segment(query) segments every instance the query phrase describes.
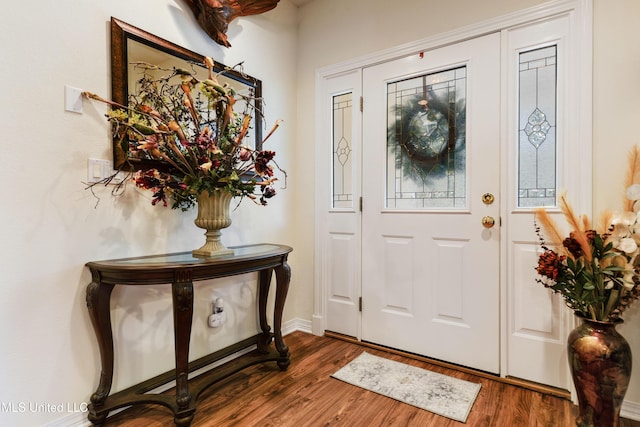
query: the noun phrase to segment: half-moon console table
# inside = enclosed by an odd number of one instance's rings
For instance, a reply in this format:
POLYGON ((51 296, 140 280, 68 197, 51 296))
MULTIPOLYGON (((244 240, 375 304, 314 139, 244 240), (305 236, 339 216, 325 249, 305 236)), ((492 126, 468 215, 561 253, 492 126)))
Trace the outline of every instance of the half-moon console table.
POLYGON ((290 268, 286 262, 292 247, 270 244, 233 247, 233 254, 212 258, 194 258, 190 252, 91 262, 86 263, 92 274, 92 282, 87 286, 86 302, 98 342, 101 360, 101 372, 99 384, 95 392, 91 395, 88 416, 89 421, 98 426, 104 423, 111 410, 143 403, 159 404, 172 409, 176 426, 190 426, 196 410, 196 400, 201 392, 213 384, 251 365, 268 361, 276 361, 281 370, 286 370, 290 362, 290 353, 283 340, 281 329, 282 315, 290 279, 290 268), (110 395, 114 366, 114 349, 110 309, 110 297, 115 285, 142 285, 171 284, 172 289, 175 349, 175 369, 121 391, 110 395), (192 362, 188 360, 193 310, 193 282, 230 276, 258 271, 258 315, 261 333, 192 362), (193 379, 188 379, 189 372, 203 368, 221 359, 252 346, 257 346, 256 350, 206 372, 193 379), (275 270, 276 286, 272 332, 267 320, 267 301, 272 275, 275 270), (175 394, 155 394, 149 392, 174 380, 176 381, 175 394), (271 345, 272 339, 275 343, 275 350, 271 345))

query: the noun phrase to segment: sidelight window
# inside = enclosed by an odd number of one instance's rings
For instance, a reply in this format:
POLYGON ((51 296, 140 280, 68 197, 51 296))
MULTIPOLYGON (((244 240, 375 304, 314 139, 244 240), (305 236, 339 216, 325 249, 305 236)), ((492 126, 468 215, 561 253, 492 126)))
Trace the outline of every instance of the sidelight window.
POLYGON ((519 109, 518 144, 518 207, 556 206, 557 157, 556 118, 557 96, 557 46, 551 46, 519 53, 519 92, 518 105, 519 109))

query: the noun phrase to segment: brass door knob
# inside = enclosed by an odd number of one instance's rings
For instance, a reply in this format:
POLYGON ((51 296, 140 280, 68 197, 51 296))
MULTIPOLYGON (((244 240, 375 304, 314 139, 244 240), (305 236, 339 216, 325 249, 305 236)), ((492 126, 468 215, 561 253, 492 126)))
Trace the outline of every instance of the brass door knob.
POLYGON ((495 223, 495 219, 491 216, 486 216, 482 218, 482 223, 485 228, 491 228, 493 227, 495 223))

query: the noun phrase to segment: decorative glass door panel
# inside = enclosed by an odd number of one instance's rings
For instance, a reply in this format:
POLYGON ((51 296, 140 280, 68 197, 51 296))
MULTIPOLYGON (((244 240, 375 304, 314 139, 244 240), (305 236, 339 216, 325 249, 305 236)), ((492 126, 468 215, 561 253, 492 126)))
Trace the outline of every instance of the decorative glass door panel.
POLYGON ((519 53, 519 104, 518 207, 556 206, 556 171, 557 167, 556 154, 556 128, 557 46, 551 46, 519 53))
POLYGON ((387 84, 388 135, 387 139, 386 208, 402 210, 425 209, 466 209, 466 98, 467 68, 463 67, 418 76, 387 84))
POLYGON ((352 169, 352 143, 351 139, 352 135, 352 92, 339 95, 333 97, 333 121, 332 126, 333 132, 332 136, 333 158, 332 168, 333 172, 333 179, 332 200, 333 208, 353 208, 352 169))

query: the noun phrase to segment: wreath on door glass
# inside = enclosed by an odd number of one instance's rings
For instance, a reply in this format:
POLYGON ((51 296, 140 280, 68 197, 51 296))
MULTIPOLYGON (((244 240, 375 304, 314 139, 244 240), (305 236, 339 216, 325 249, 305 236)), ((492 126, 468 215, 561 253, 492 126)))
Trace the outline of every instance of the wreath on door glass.
POLYGON ((402 105, 397 107, 396 117, 399 117, 389 129, 389 149, 396 153, 400 150, 402 155, 396 155, 396 168, 402 168, 405 176, 425 179, 429 176, 442 176, 450 171, 456 156, 464 150, 465 145, 466 111, 464 98, 457 102, 451 102, 438 96, 432 91, 428 91, 426 99, 418 95, 411 97, 402 105))

